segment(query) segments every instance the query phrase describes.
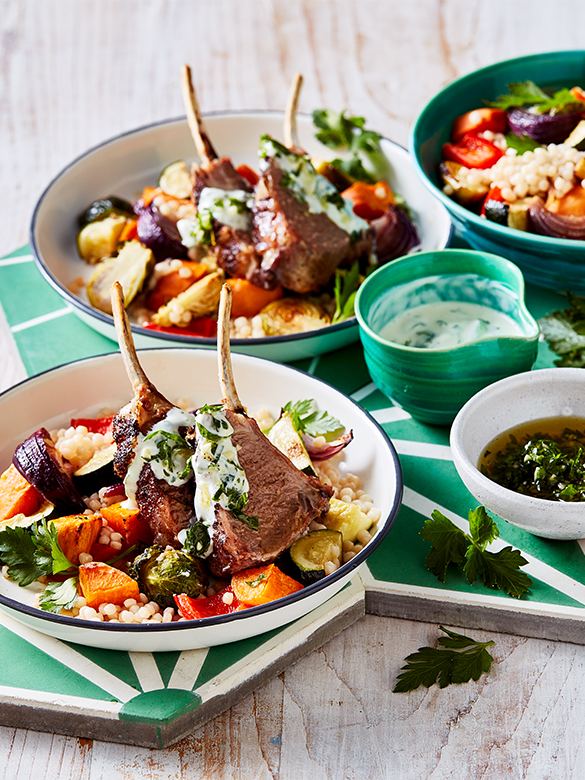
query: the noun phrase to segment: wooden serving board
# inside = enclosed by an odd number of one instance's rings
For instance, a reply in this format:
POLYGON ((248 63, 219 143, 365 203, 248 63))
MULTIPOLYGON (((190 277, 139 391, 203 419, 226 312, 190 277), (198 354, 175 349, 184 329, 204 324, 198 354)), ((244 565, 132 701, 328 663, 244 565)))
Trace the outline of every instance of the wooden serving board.
MULTIPOLYGON (((459 479, 450 454, 448 428, 419 423, 383 396, 371 382, 359 343, 340 351, 295 364, 341 389, 368 410, 390 436, 399 455, 405 482, 404 502, 393 529, 350 585, 315 612, 281 630, 225 647, 181 653, 137 654, 105 651, 66 644, 26 630, 6 616, 0 618, 3 663, 0 667, 0 723, 147 746, 167 746, 225 709, 291 663, 328 640, 367 611, 374 614, 436 622, 585 644, 585 544, 540 539, 498 520, 501 537, 493 546, 510 544, 520 549, 529 562, 525 569, 534 582, 530 593, 519 600, 475 584, 471 587, 458 571, 450 571, 443 585, 424 566, 429 547, 419 534, 425 519, 436 507, 465 529, 467 514, 477 504, 459 479)), ((69 361, 116 350, 118 346, 83 324, 41 276, 27 247, 0 261, 0 301, 27 373, 32 375, 69 361)), ((527 290, 527 304, 536 318, 567 305, 563 296, 530 286, 527 290)), ((536 368, 553 366, 553 356, 545 343, 540 344, 536 368)))

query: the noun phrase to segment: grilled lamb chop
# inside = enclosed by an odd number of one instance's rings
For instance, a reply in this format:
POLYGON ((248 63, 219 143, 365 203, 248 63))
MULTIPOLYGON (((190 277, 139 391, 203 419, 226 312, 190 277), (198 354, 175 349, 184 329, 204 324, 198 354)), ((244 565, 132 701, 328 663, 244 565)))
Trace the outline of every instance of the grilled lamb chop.
MULTIPOLYGON (((134 397, 130 403, 120 410, 113 420, 113 436, 117 446, 114 462, 114 469, 120 478, 125 478, 134 458, 140 435, 144 436, 175 407, 149 381, 138 361, 128 320, 124 309, 123 290, 117 281, 112 288, 112 308, 123 361, 134 391, 134 397)), ((180 530, 189 527, 193 519, 194 483, 192 479, 181 485, 173 485, 156 477, 148 463, 144 463, 137 477, 135 499, 142 516, 148 523, 153 533, 155 543, 178 547, 177 535, 180 530)))
POLYGON ((313 520, 319 520, 327 513, 332 492, 331 488, 322 484, 314 477, 308 476, 294 466, 288 458, 275 447, 260 430, 257 422, 246 415, 236 391, 231 367, 229 343, 229 314, 232 288, 224 284, 220 305, 218 344, 220 382, 224 396, 225 416, 233 428, 232 441, 237 451, 239 463, 244 470, 249 486, 246 503, 243 509, 247 516, 257 518, 258 526, 256 530, 219 504, 215 504, 212 532, 213 551, 208 560, 211 571, 221 577, 252 567, 272 562, 302 534, 313 520))
POLYGON ((373 248, 373 233, 366 223, 354 219, 352 224, 346 219, 342 228, 324 210, 329 207, 329 214, 343 214, 343 200, 333 186, 322 177, 314 178, 316 174, 298 139, 296 117, 302 78, 298 73, 293 80, 287 105, 284 128, 285 148, 269 139, 266 148, 274 150, 275 154, 267 154, 261 164, 262 175, 255 189, 255 200, 253 210, 253 235, 257 251, 262 256, 261 273, 272 276, 285 288, 298 293, 316 292, 326 286, 337 267, 350 265, 356 260, 369 258, 373 248), (314 192, 305 192, 305 184, 316 182, 314 192), (322 205, 316 206, 319 213, 315 213, 315 204, 320 201, 322 205))
MULTIPOLYGON (((236 171, 229 157, 219 158, 205 130, 193 86, 189 66, 185 65, 182 72, 183 96, 190 130, 201 162, 199 166, 193 168, 192 175, 194 180, 193 197, 195 204, 199 205, 203 190, 213 188, 229 193, 237 191, 252 194, 252 186, 236 171)), ((231 276, 247 279, 258 286, 270 289, 277 285, 272 273, 260 273, 260 260, 251 235, 251 214, 248 228, 244 229, 213 220, 215 244, 210 251, 217 265, 231 276)))

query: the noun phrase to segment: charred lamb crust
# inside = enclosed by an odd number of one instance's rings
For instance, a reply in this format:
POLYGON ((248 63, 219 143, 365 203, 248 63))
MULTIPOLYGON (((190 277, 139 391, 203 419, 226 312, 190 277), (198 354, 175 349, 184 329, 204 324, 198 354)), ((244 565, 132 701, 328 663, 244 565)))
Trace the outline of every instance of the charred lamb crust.
MULTIPOLYGON (((235 229, 214 220, 215 245, 212 251, 217 266, 233 277, 244 278, 265 289, 273 289, 277 284, 273 274, 261 272, 261 259, 258 254, 250 231, 235 229)), ((212 187, 228 191, 238 189, 251 193, 252 189, 248 182, 237 172, 229 158, 225 157, 213 161, 193 170, 194 181, 193 198, 197 204, 203 188, 212 187)))
POLYGON ((114 458, 114 472, 123 480, 134 457, 134 451, 136 446, 139 433, 139 429, 137 421, 133 418, 122 413, 120 413, 113 418, 112 431, 113 438, 116 444, 116 450, 114 458))
POLYGON ((317 292, 328 283, 336 268, 370 254, 373 240, 371 233, 365 233, 352 244, 350 235, 333 223, 325 213, 315 214, 310 212, 307 204, 297 200, 291 190, 281 183, 283 172, 274 160, 270 160, 267 169, 256 186, 253 210, 253 235, 257 250, 262 257, 262 272, 272 272, 283 287, 298 293, 317 292))
POLYGON ((228 411, 225 415, 234 429, 232 440, 238 449, 239 461, 246 474, 250 487, 244 512, 249 516, 259 518, 258 531, 253 530, 244 522, 235 518, 230 512, 216 504, 213 532, 214 548, 209 560, 210 569, 217 576, 223 576, 273 561, 304 532, 312 521, 321 519, 328 511, 332 489, 297 469, 286 456, 274 447, 260 430, 256 422, 244 415, 228 411))
POLYGON ((195 167, 192 172, 194 179, 193 197, 196 204, 198 202, 202 189, 210 187, 225 190, 243 190, 247 192, 252 192, 251 185, 236 171, 229 157, 223 157, 211 161, 206 164, 199 167, 195 167))
POLYGON ((164 546, 180 547, 177 537, 178 532, 189 527, 194 517, 194 495, 195 485, 194 480, 190 480, 185 485, 173 486, 162 480, 157 479, 149 465, 145 464, 142 469, 137 483, 136 494, 136 501, 140 509, 141 517, 148 522, 154 537, 154 543, 164 546))

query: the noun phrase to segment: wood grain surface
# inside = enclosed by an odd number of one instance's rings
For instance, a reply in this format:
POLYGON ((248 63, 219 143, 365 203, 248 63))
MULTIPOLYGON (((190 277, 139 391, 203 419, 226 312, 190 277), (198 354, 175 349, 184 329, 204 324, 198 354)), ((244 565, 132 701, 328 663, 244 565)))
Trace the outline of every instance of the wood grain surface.
MULTIPOLYGON (((91 145, 149 122, 183 115, 178 74, 184 61, 191 64, 203 111, 284 107, 291 74, 300 70, 306 77, 299 109, 327 106, 366 116, 370 125, 406 146, 410 124, 427 100, 449 80, 491 62, 533 52, 583 47, 585 4, 579 0, 316 0, 0 0, 0 177, 3 197, 0 212, 0 256, 26 244, 33 205, 54 175, 91 145)), ((8 780, 115 780, 211 778, 277 780, 414 780, 526 778, 532 780, 585 777, 585 743, 581 738, 585 716, 585 647, 515 637, 511 634, 472 635, 495 640, 493 670, 476 683, 395 695, 391 691, 405 655, 436 641, 440 631, 436 625, 368 616, 175 747, 160 752, 0 727, 0 777, 8 780)), ((0 321, 0 390, 25 377, 22 365, 10 342, 5 322, 0 321)))

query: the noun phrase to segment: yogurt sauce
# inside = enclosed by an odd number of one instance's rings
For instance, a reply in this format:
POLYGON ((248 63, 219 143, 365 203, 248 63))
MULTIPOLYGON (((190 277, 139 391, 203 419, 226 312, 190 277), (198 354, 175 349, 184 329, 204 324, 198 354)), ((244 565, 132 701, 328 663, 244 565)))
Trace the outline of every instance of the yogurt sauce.
POLYGON ((250 485, 239 461, 236 447, 232 441, 233 428, 226 418, 225 412, 221 406, 208 406, 200 408, 196 417, 197 432, 195 453, 192 459, 196 482, 195 499, 195 513, 197 520, 208 528, 211 543, 206 553, 205 558, 212 552, 212 529, 215 517, 215 509, 216 503, 230 511, 245 505, 250 485))
POLYGON ((155 476, 171 485, 183 485, 193 476, 190 461, 193 452, 179 435, 179 429, 192 427, 195 423, 195 415, 174 407, 168 411, 166 416, 154 425, 147 435, 138 434, 134 457, 123 480, 127 499, 122 505, 127 508, 137 509, 136 492, 138 479, 145 463, 149 464, 155 476))
POLYGON ((196 219, 185 218, 178 220, 177 225, 183 245, 189 248, 202 244, 209 243, 209 232, 212 228, 212 220, 237 230, 250 230, 252 225, 252 214, 253 194, 244 190, 225 190, 217 188, 205 188, 201 191, 197 208, 198 213, 196 219))
POLYGON ((439 301, 412 307, 396 315, 383 327, 379 330, 379 335, 386 340, 406 346, 425 349, 447 349, 489 338, 505 337, 522 335, 523 331, 518 323, 510 316, 488 306, 470 302, 448 301, 439 301))

